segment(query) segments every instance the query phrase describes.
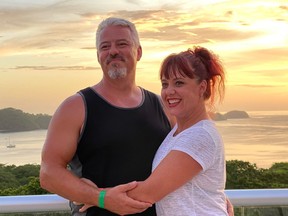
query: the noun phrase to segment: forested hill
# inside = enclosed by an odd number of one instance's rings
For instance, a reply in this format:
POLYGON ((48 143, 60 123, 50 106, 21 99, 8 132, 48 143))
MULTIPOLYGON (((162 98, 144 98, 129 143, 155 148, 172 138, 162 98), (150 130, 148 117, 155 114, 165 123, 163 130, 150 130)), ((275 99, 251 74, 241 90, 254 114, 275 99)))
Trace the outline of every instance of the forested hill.
MULTIPOLYGON (((43 129, 47 129, 52 116, 45 114, 32 114, 26 113, 19 109, 11 108, 12 107, 8 108, 0 109, 0 132, 13 132, 26 131, 43 129)), ((249 115, 244 111, 239 111, 233 110, 235 111, 231 111, 224 114, 216 113, 211 113, 211 118, 216 121, 220 121, 235 118, 249 118, 249 115)))
POLYGON ((26 131, 43 129, 47 129, 52 116, 50 116, 46 114, 32 114, 26 113, 19 109, 11 108, 7 108, 3 109, 0 109, 0 132, 13 132, 26 131))

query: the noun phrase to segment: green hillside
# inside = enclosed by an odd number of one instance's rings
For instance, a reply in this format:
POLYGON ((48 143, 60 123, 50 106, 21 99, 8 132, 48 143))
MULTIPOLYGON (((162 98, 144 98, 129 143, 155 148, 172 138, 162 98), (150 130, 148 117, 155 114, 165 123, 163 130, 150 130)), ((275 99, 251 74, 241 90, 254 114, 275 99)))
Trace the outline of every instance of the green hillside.
POLYGON ((52 116, 50 116, 46 114, 32 114, 26 113, 19 109, 11 108, 3 108, 5 109, 0 109, 0 132, 13 132, 26 131, 43 129, 47 129, 52 116))

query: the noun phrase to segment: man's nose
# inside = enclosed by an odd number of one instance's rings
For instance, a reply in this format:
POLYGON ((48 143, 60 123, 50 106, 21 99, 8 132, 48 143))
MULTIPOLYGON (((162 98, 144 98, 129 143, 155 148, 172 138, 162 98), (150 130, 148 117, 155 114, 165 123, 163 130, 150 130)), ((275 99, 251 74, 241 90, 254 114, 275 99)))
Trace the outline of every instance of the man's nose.
POLYGON ((119 54, 119 51, 116 45, 114 44, 112 44, 110 48, 109 53, 111 56, 115 56, 115 55, 119 54))

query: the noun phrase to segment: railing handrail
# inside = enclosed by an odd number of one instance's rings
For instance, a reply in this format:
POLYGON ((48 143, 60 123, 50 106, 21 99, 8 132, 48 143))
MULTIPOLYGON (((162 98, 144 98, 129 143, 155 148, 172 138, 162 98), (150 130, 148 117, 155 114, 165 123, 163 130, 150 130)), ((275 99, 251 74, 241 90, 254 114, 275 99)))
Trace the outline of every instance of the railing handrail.
POLYGON ((8 196, 0 196, 0 213, 6 213, 27 212, 39 212, 60 211, 64 211, 69 210, 69 201, 64 198, 58 195, 54 194, 48 194, 46 195, 30 195, 8 196))
MULTIPOLYGON (((61 211, 65 211, 69 210, 69 204, 68 200, 55 194, 49 194, 45 195, 36 195, 14 196, 0 196, 0 213, 5 213, 28 212, 38 212, 61 211)), ((257 206, 288 206, 288 189, 237 189, 233 190, 225 190, 226 195, 228 196, 234 207, 257 206)))
POLYGON ((225 190, 225 192, 227 196, 235 207, 246 206, 288 206, 288 188, 284 188, 286 189, 241 189, 225 190))

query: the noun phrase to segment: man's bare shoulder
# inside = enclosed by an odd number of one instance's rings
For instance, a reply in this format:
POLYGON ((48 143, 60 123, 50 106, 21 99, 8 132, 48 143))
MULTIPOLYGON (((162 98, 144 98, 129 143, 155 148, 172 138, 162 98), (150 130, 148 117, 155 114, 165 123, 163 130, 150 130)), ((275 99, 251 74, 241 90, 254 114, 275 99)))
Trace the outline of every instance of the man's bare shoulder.
POLYGON ((67 98, 60 104, 59 108, 64 109, 66 110, 64 111, 72 110, 70 111, 74 111, 82 107, 82 109, 84 104, 83 101, 82 96, 80 94, 76 93, 77 94, 72 95, 67 98))
POLYGON ((83 100, 81 95, 77 93, 75 94, 70 96, 63 101, 57 109, 54 115, 54 117, 59 116, 70 118, 78 118, 83 119, 85 115, 85 109, 83 100))

